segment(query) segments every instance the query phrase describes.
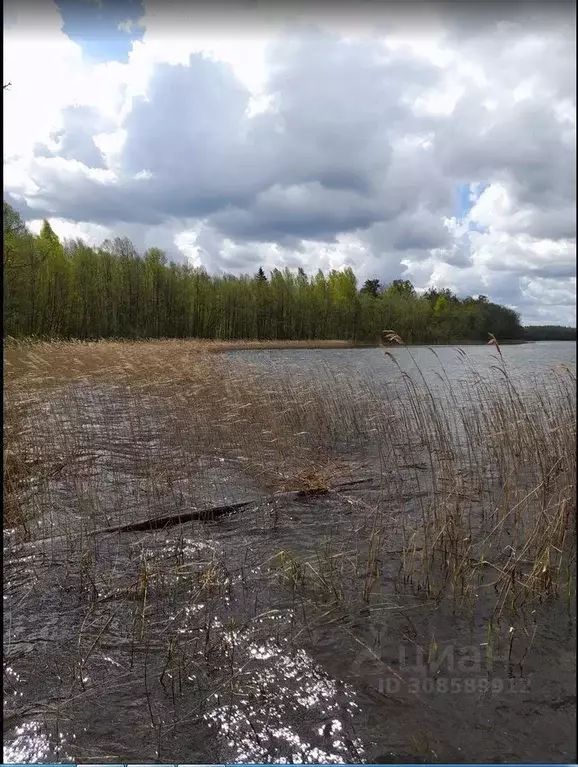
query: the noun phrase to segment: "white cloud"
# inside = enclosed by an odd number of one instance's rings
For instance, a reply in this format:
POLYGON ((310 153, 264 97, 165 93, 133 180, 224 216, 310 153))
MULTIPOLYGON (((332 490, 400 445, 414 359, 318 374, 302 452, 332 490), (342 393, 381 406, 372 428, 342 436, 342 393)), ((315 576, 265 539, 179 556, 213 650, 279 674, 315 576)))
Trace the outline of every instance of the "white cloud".
POLYGON ((23 6, 20 12, 10 16, 4 31, 4 77, 12 83, 10 90, 4 94, 4 156, 29 154, 34 143, 48 138, 50 132, 60 126, 61 109, 76 100, 83 72, 81 49, 61 32, 62 21, 56 6, 50 2, 45 2, 33 11, 26 12, 23 6))
POLYGON ((12 0, 5 18, 4 72, 14 86, 4 94, 4 190, 30 207, 25 210, 31 221, 49 215, 59 235, 97 240, 127 233, 139 248, 156 244, 213 270, 252 271, 255 266, 302 266, 310 271, 352 265, 360 279, 410 277, 419 286, 449 286, 463 293, 482 294, 516 307, 529 322, 535 317, 574 323, 575 283, 575 40, 567 22, 545 11, 534 21, 494 9, 477 17, 422 6, 411 24, 385 4, 367 3, 362 10, 324 12, 317 7, 226 10, 219 23, 205 11, 165 2, 145 3, 142 41, 135 41, 127 63, 84 61, 81 48, 63 33, 60 12, 50 0, 32 13, 12 0), (456 218, 455 196, 462 184, 470 184, 472 208, 462 221, 456 218), (189 58, 201 52, 205 63, 189 58))
MULTIPOLYGON (((92 246, 98 246, 105 240, 111 236, 111 229, 100 225, 87 222, 75 223, 59 218, 51 218, 50 222, 53 229, 57 235, 61 240, 69 240, 80 238, 92 246)), ((38 234, 41 230, 43 222, 41 219, 35 219, 28 222, 28 226, 34 233, 38 234)))

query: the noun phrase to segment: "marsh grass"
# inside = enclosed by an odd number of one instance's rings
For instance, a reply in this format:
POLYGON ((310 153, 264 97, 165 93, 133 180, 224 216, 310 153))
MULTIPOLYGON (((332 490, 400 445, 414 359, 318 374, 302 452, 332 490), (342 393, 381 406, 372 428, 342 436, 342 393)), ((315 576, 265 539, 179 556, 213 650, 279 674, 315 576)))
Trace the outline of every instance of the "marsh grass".
MULTIPOLYGON (((567 369, 551 376, 547 394, 538 388, 534 393, 521 395, 504 362, 499 347, 494 340, 498 353, 495 368, 498 374, 498 386, 481 381, 476 406, 463 411, 458 423, 443 423, 444 434, 462 435, 449 456, 442 442, 440 467, 447 484, 437 484, 436 495, 406 551, 406 576, 423 586, 437 599, 448 590, 461 599, 480 588, 495 589, 495 613, 498 617, 505 607, 515 611, 525 605, 560 595, 568 584, 568 574, 575 564, 576 425, 575 416, 575 376, 567 369), (465 465, 456 457, 465 453, 468 459, 465 465)), ((456 414, 455 404, 442 412, 456 414)), ((438 410, 436 426, 444 416, 438 410)))
MULTIPOLYGON (((296 490, 324 494, 335 480, 356 471, 347 453, 370 445, 379 453, 381 481, 391 491, 411 460, 421 468, 421 486, 427 487, 419 519, 404 521, 401 579, 437 599, 448 591, 461 599, 481 584, 497 592, 496 610, 567 591, 575 538, 575 488, 576 466, 575 375, 568 369, 552 372, 545 387, 521 394, 506 366, 495 338, 490 340, 497 350, 493 381, 469 371, 475 386, 459 387, 450 381, 438 357, 440 386, 434 392, 416 363, 414 373, 404 372, 391 352, 385 352, 397 374, 397 389, 381 395, 368 384, 350 380, 347 374, 313 382, 269 374, 246 363, 211 354, 218 345, 182 341, 123 343, 51 343, 9 344, 5 349, 4 442, 4 525, 28 528, 33 495, 42 495, 48 479, 63 470, 71 472, 82 514, 94 520, 100 515, 98 477, 82 470, 100 451, 112 451, 105 466, 113 485, 115 472, 137 474, 140 496, 177 507, 185 503, 183 476, 194 476, 201 495, 211 481, 204 473, 210 460, 234 462, 255 486, 268 493, 296 490)), ((376 509, 370 523, 363 593, 366 601, 379 574, 376 564, 385 544, 384 529, 392 522, 376 509)), ((388 332, 387 341, 403 343, 395 333, 388 332)), ((469 364, 466 353, 461 352, 465 369, 469 364)))
MULTIPOLYGON (((523 665, 540 626, 513 630, 516 616, 526 616, 538 603, 556 603, 569 611, 575 589, 576 531, 576 379, 569 369, 554 370, 530 392, 510 373, 496 341, 492 376, 479 374, 460 350, 466 383, 451 381, 434 349, 438 371, 432 384, 405 348, 413 367, 401 366, 398 355, 385 350, 392 383, 384 388, 344 370, 338 375, 327 371, 314 380, 264 369, 214 353, 226 347, 187 341, 7 344, 4 350, 4 526, 7 533, 32 547, 6 564, 9 594, 32 573, 32 584, 41 582, 40 566, 55 567, 63 588, 75 594, 84 616, 74 635, 74 662, 57 674, 69 700, 107 683, 101 661, 110 646, 119 651, 119 681, 137 671, 145 683, 145 699, 157 757, 162 760, 165 738, 181 726, 213 715, 215 700, 231 717, 239 695, 258 702, 260 693, 251 686, 252 660, 246 653, 247 643, 283 642, 271 605, 284 592, 301 623, 297 638, 321 621, 346 622, 348 613, 388 610, 391 596, 408 595, 473 616, 483 606, 488 656, 504 651, 523 665), (231 563, 214 542, 176 528, 171 537, 100 539, 91 532, 104 526, 252 497, 271 509, 266 522, 273 541, 291 522, 278 496, 290 489, 304 493, 299 519, 315 514, 322 538, 296 534, 295 545, 281 544, 274 555, 259 563, 246 545, 231 563), (373 494, 343 496, 339 530, 332 524, 331 487, 365 473, 375 479, 373 494), (166 720, 157 687, 172 704, 172 719, 166 720), (224 621, 223 609, 234 602, 238 610, 224 621), (182 708, 192 694, 195 704, 182 708)), ((394 607, 410 625, 409 608, 394 607)), ((8 647, 11 659, 19 653, 18 644, 8 647)), ((390 333, 387 340, 402 345, 402 339, 390 333)))

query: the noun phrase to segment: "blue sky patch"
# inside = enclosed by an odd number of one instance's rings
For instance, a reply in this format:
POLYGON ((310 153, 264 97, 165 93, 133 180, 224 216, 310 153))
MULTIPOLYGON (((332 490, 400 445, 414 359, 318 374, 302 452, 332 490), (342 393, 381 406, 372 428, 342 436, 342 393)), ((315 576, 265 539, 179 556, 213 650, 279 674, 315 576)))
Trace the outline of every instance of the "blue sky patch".
POLYGON ((63 31, 72 40, 81 46, 84 56, 94 62, 117 61, 126 63, 134 41, 142 39, 144 30, 137 24, 144 15, 143 0, 55 0, 63 20, 63 31))
MULTIPOLYGON (((459 185, 456 191, 456 219, 463 220, 469 213, 477 200, 489 185, 486 183, 479 184, 474 192, 471 183, 459 185)), ((485 232, 485 227, 470 221, 468 227, 468 231, 485 232)))
POLYGON ((469 212, 473 204, 473 203, 470 199, 470 184, 462 184, 457 188, 456 195, 456 218, 461 221, 469 212))

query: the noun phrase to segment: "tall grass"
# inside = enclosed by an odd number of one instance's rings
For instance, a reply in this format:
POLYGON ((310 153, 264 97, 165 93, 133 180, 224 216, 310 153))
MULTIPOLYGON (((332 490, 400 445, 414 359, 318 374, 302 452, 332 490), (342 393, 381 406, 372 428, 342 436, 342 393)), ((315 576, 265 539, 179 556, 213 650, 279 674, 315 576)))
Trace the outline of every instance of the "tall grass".
MULTIPOLYGON (((257 489, 268 494, 286 490, 319 490, 358 470, 351 457, 364 461, 370 453, 378 461, 381 486, 390 493, 420 486, 419 516, 402 519, 401 580, 438 599, 448 591, 462 600, 483 584, 496 590, 496 610, 557 594, 566 589, 574 553, 576 460, 575 375, 568 369, 553 371, 543 387, 522 394, 496 346, 495 376, 485 378, 470 367, 466 353, 461 355, 470 380, 466 386, 450 381, 438 357, 438 385, 432 387, 416 364, 412 373, 402 370, 396 357, 387 351, 395 382, 384 392, 344 371, 312 381, 275 373, 209 353, 201 342, 172 341, 140 343, 37 343, 5 349, 4 445, 5 525, 20 525, 26 530, 35 512, 34 496, 46 502, 42 489, 56 473, 64 471, 77 483, 77 501, 90 518, 111 521, 112 511, 103 511, 98 487, 102 471, 84 478, 86 462, 101 460, 113 485, 115 473, 138 475, 143 499, 159 498, 178 509, 185 478, 193 479, 201 498, 209 490, 203 468, 212 460, 231 460, 257 489)), ((369 559, 379 559, 384 525, 392 526, 378 507, 371 522, 369 559)), ((368 599, 369 579, 365 575, 364 594, 368 599)))
MULTIPOLYGON (((323 370, 315 377, 261 367, 213 353, 214 347, 193 341, 131 342, 11 344, 4 349, 4 511, 6 571, 9 593, 25 582, 44 583, 40 568, 54 566, 64 590, 76 590, 83 611, 69 683, 71 700, 94 685, 103 651, 113 646, 122 652, 126 668, 144 673, 148 716, 160 761, 167 732, 214 715, 211 700, 233 712, 238 696, 256 696, 246 642, 262 649, 280 629, 274 619, 279 598, 302 623, 289 626, 296 643, 322 621, 335 626, 347 613, 368 617, 372 610, 397 610, 410 622, 396 598, 401 594, 468 616, 484 605, 488 653, 492 653, 505 614, 509 631, 515 617, 546 601, 570 609, 576 585, 576 379, 570 369, 553 370, 531 390, 512 374, 496 346, 492 375, 478 373, 462 351, 464 382, 453 381, 433 349, 434 377, 417 367, 410 348, 384 352, 388 384, 345 371, 323 370), (261 562, 243 537, 243 514, 236 522, 240 543, 233 562, 219 550, 218 539, 194 537, 182 525, 173 537, 146 535, 137 540, 93 534, 98 528, 248 498, 266 508, 271 556, 261 562), (322 494, 344 479, 373 476, 370 490, 340 496, 339 526, 333 524, 333 497, 322 494), (311 496, 296 522, 279 494, 293 489, 311 496), (159 689, 174 708, 172 724, 164 721, 159 689), (184 712, 179 701, 193 690, 196 703, 184 712), (225 620, 224 609, 234 601, 237 611, 225 620), (299 528, 311 516, 311 536, 299 528)), ((535 639, 532 634, 524 650, 521 664, 535 639)))

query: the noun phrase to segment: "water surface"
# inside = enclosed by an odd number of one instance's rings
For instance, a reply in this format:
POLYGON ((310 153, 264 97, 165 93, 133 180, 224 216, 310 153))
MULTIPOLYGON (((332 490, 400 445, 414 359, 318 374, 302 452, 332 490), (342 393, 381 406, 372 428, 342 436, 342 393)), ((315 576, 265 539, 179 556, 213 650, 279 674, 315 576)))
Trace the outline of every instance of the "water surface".
POLYGON ((475 379, 474 372, 487 378, 501 378, 496 367, 504 365, 510 375, 521 385, 530 388, 538 381, 543 382, 553 370, 565 365, 575 373, 576 367, 576 342, 552 342, 504 345, 500 347, 501 357, 492 345, 444 346, 428 347, 424 346, 375 348, 306 350, 302 349, 237 351, 227 353, 233 358, 238 358, 277 372, 286 371, 288 375, 306 378, 328 375, 335 377, 355 375, 379 383, 390 383, 399 374, 395 362, 403 372, 415 375, 418 367, 429 386, 438 386, 440 375, 453 383, 469 383, 475 379))
MULTIPOLYGON (((346 492, 297 498, 271 499, 231 456, 193 454, 193 443, 170 443, 177 425, 129 391, 84 382, 73 391, 76 410, 63 412, 62 393, 41 404, 39 429, 53 452, 64 451, 73 434, 82 435, 83 459, 51 477, 29 497, 40 512, 27 540, 12 530, 4 533, 4 762, 290 762, 361 763, 392 762, 569 762, 575 759, 575 611, 573 603, 547 602, 518 616, 513 639, 507 621, 492 629, 502 637, 489 656, 487 648, 493 593, 490 578, 470 611, 458 612, 450 600, 436 602, 401 580, 399 554, 406 522, 419 519, 430 488, 424 468, 399 461, 391 474, 369 461, 355 472, 372 481, 346 492), (167 511, 254 498, 246 511, 206 523, 193 522, 154 532, 87 535, 96 528, 167 511), (370 600, 361 599, 372 573, 362 564, 368 560, 376 514, 387 520, 370 600), (434 647, 447 660, 437 667, 422 663, 434 647)), ((504 381, 495 348, 468 345, 466 362, 456 347, 401 348, 338 350, 289 350, 234 352, 229 356, 260 368, 265 386, 268 372, 311 383, 338 380, 361 395, 371 383, 372 396, 404 395, 404 372, 441 394, 448 379, 470 391, 480 377, 504 381)), ((562 364, 575 371, 575 343, 543 343, 501 347, 507 371, 524 393, 548 384, 548 372, 562 364)))

